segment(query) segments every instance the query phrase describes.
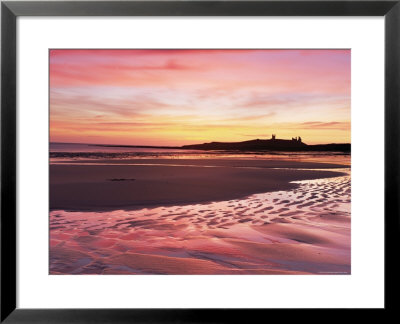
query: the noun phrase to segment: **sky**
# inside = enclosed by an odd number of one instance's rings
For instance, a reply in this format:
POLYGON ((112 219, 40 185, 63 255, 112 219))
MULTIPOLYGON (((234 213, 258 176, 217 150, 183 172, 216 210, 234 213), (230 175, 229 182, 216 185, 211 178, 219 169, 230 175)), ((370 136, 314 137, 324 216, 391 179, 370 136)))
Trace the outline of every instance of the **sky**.
POLYGON ((350 143, 351 65, 351 50, 96 50, 64 50, 52 49, 50 53, 50 142, 59 142, 137 145, 155 145, 172 146, 216 141, 229 142, 271 138, 271 133, 282 139, 289 139, 300 135, 306 144, 350 143))

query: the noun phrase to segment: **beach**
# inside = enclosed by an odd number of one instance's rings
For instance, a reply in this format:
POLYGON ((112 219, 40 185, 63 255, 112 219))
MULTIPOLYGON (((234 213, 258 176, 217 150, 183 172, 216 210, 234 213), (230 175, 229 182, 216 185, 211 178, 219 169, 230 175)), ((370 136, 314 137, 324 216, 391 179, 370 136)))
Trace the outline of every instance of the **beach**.
POLYGON ((348 164, 329 163, 327 157, 321 161, 242 158, 168 159, 156 158, 134 159, 84 159, 53 162, 50 166, 50 274, 350 274, 350 169, 348 164))
POLYGON ((125 209, 171 205, 178 205, 235 199, 258 193, 292 189, 296 186, 292 181, 317 179, 337 176, 341 174, 327 169, 332 168, 340 168, 340 165, 305 162, 234 160, 146 160, 105 161, 101 162, 85 161, 64 165, 54 164, 50 166, 51 179, 50 184, 50 209, 82 210, 110 210, 118 208, 125 209))

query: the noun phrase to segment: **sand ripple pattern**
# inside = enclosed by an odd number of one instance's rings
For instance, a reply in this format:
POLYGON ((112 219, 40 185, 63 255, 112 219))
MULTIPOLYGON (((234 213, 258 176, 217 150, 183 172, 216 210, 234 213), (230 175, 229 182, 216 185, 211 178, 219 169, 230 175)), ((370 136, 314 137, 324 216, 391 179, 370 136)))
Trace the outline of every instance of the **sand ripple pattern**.
POLYGON ((107 212, 71 212, 59 210, 50 212, 50 274, 350 274, 350 212, 351 192, 350 175, 333 178, 298 182, 298 189, 251 195, 246 198, 206 204, 150 208, 130 211, 118 210, 107 212))

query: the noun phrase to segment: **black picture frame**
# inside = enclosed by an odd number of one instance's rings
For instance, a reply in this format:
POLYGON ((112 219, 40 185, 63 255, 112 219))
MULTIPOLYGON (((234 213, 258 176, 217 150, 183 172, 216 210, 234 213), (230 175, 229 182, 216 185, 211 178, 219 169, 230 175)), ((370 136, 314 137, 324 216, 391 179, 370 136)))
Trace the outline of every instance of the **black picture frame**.
POLYGON ((17 40, 16 19, 20 16, 384 16, 385 24, 385 206, 385 311, 397 309, 396 292, 399 283, 397 269, 394 264, 397 258, 396 240, 399 236, 400 221, 399 168, 400 147, 399 143, 400 97, 400 0, 388 1, 282 1, 81 1, 2 1, 1 6, 1 320, 5 323, 152 323, 162 323, 235 322, 242 318, 267 320, 265 312, 277 312, 270 309, 212 309, 40 309, 16 309, 17 292, 16 281, 16 202, 17 179, 16 168, 17 159, 16 152, 16 68, 17 40))

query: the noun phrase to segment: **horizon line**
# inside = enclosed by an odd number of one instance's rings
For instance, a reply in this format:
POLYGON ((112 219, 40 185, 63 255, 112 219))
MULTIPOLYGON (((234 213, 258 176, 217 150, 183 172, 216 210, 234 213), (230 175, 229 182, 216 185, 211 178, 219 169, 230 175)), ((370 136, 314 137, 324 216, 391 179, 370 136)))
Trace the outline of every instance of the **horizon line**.
MULTIPOLYGON (((67 142, 55 142, 49 141, 49 144, 72 144, 89 145, 102 146, 125 147, 143 147, 166 148, 181 148, 185 146, 193 145, 197 145, 209 143, 238 143, 242 142, 253 141, 251 140, 244 140, 246 141, 232 142, 224 142, 214 141, 198 143, 179 145, 168 145, 170 146, 162 145, 154 145, 132 144, 115 144, 99 143, 67 142)), ((304 144, 309 145, 318 145, 341 144, 347 144, 351 145, 351 142, 333 142, 325 143, 311 144, 307 144, 303 142, 304 144)), ((255 140, 272 140, 270 139, 263 139, 255 138, 257 139, 252 139, 255 140)), ((286 140, 284 139, 282 139, 278 138, 275 140, 286 140)), ((285 139, 290 141, 291 139, 285 139)))

